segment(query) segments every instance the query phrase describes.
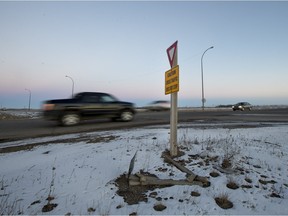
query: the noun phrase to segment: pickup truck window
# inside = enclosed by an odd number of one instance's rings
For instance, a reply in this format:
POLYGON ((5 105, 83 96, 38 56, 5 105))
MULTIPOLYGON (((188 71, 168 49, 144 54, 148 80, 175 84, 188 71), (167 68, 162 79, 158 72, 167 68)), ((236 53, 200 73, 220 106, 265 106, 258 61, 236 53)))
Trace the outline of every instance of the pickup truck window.
POLYGON ((85 103, 99 103, 100 101, 99 100, 99 96, 97 95, 85 95, 84 97, 83 95, 82 101, 85 103))
POLYGON ((106 103, 110 102, 114 102, 115 100, 116 99, 108 95, 103 95, 100 99, 100 101, 106 103))

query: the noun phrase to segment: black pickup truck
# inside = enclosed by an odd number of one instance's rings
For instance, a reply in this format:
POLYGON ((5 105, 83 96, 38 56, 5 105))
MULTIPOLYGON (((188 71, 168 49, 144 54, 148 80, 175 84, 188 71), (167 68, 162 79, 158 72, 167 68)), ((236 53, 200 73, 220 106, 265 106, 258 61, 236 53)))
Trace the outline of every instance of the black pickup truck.
POLYGON ((77 94, 73 97, 69 99, 65 99, 49 100, 43 102, 42 111, 43 109, 43 116, 45 119, 58 121, 61 125, 68 126, 79 124, 81 120, 103 117, 112 118, 110 119, 114 121, 118 120, 123 121, 129 121, 133 120, 136 111, 133 103, 125 102, 117 100, 115 97, 109 94, 100 92, 83 92, 77 94))

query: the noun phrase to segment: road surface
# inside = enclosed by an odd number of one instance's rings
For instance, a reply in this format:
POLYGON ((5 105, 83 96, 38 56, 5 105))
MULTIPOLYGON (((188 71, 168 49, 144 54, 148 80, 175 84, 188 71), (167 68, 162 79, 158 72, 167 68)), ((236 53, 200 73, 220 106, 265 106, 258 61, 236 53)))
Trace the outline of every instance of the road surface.
MULTIPOLYGON (((121 129, 128 129, 134 127, 140 127, 150 125, 170 124, 170 111, 166 112, 138 112, 133 122, 112 122, 107 119, 101 119, 85 121, 79 125, 71 127, 65 127, 59 126, 54 122, 47 121, 41 118, 33 119, 9 120, 0 120, 0 143, 15 140, 45 136, 52 136, 64 134, 84 132, 95 131, 121 129)), ((243 123, 247 122, 268 123, 276 122, 281 123, 288 123, 288 108, 283 108, 279 109, 262 109, 242 112, 238 111, 234 112, 230 110, 208 110, 203 111, 199 110, 178 110, 178 122, 181 123, 189 122, 202 123, 221 123, 234 122, 243 123)))

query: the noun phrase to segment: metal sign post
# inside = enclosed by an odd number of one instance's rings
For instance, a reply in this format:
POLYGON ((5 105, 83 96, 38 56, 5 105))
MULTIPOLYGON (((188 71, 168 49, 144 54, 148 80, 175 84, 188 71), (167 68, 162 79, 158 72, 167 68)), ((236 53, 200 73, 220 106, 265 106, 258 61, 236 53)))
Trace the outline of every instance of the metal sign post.
POLYGON ((165 94, 171 94, 171 99, 170 120, 170 155, 173 156, 177 156, 178 152, 177 141, 177 124, 178 120, 177 103, 178 99, 179 83, 179 67, 175 68, 178 64, 178 54, 177 45, 178 41, 177 41, 169 47, 166 51, 167 51, 169 61, 171 68, 171 70, 166 72, 165 79, 165 94), (178 74, 177 77, 172 80, 169 81, 171 81, 170 83, 167 79, 168 75, 166 75, 169 71, 172 75, 170 76, 174 75, 174 70, 178 70, 178 74), (177 81, 177 83, 173 83, 173 81, 177 81), (171 82, 175 85, 171 86, 171 82), (167 92, 167 88, 169 88, 168 90, 167 92))

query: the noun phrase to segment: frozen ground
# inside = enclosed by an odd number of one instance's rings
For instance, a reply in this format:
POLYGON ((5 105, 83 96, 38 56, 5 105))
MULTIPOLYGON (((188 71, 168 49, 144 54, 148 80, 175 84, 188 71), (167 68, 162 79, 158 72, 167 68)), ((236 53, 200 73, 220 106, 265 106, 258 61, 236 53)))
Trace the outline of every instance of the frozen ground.
POLYGON ((38 118, 41 114, 39 110, 29 110, 31 111, 24 109, 11 109, 7 110, 3 109, 5 110, 0 110, 0 120, 8 120, 15 119, 32 118, 38 118))
POLYGON ((115 182, 120 176, 127 173, 130 162, 137 150, 137 154, 133 174, 141 170, 155 175, 161 179, 185 179, 185 174, 173 166, 164 162, 160 155, 169 147, 169 126, 157 127, 148 127, 130 130, 86 133, 24 140, 11 143, 3 143, 0 155, 0 214, 25 214, 33 215, 38 214, 57 215, 61 214, 100 215, 130 215, 159 214, 166 215, 225 214, 229 215, 242 214, 262 214, 287 214, 288 210, 288 130, 288 126, 280 124, 274 125, 255 125, 251 124, 238 126, 232 124, 224 125, 200 125, 180 124, 178 132, 178 140, 180 149, 186 154, 174 160, 184 162, 185 166, 198 175, 207 177, 211 183, 210 187, 190 186, 186 185, 158 188, 146 192, 147 200, 133 205, 126 203, 120 193, 118 186, 115 182), (222 209, 215 202, 216 197, 226 197, 234 206, 229 209, 222 209), (231 165, 228 172, 220 172, 224 158, 229 158, 231 165), (5 145, 23 146, 15 152, 6 153, 5 145), (237 184, 238 189, 229 189, 226 184, 230 182, 237 184), (161 204, 164 209, 163 211, 155 210, 155 206, 161 204), (211 177, 218 173, 219 177, 211 177))

